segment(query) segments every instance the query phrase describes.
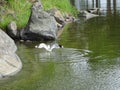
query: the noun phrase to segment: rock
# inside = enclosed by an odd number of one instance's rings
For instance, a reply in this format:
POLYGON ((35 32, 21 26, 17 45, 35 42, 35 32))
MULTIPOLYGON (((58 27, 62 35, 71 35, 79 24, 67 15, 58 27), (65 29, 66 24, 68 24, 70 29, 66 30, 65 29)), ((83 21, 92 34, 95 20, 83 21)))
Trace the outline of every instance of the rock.
POLYGON ((17 49, 17 48, 13 40, 4 32, 0 29, 0 52, 1 50, 5 52, 6 50, 6 52, 10 52, 15 53, 17 49))
POLYGON ((17 72, 21 70, 22 65, 20 60, 16 54, 10 54, 12 55, 6 54, 8 55, 4 54, 0 54, 0 75, 4 77, 9 76, 11 76, 17 73, 17 72))
POLYGON ((49 10, 46 12, 50 13, 50 15, 55 17, 55 19, 57 22, 57 23, 62 25, 63 27, 65 24, 65 20, 63 16, 60 11, 55 8, 53 8, 49 10))
POLYGON ((19 58, 16 54, 15 51, 16 53, 17 48, 13 40, 4 32, 0 29, 0 76, 4 77, 7 76, 11 76, 15 74, 21 70, 22 66, 22 64, 19 58))
POLYGON ((53 16, 49 16, 51 15, 49 14, 43 10, 43 9, 42 5, 40 1, 38 1, 34 3, 31 10, 32 10, 31 15, 29 19, 28 25, 23 29, 21 31, 20 35, 22 40, 30 40, 34 41, 45 40, 53 40, 57 38, 57 32, 58 30, 56 22, 53 16))
POLYGON ((64 26, 64 25, 57 23, 56 23, 59 30, 61 30, 64 26))
POLYGON ((74 22, 75 21, 75 17, 72 16, 72 15, 65 13, 64 17, 66 22, 74 22))
POLYGON ((8 35, 13 39, 19 39, 20 38, 19 35, 17 28, 17 26, 15 22, 13 21, 12 21, 8 24, 7 29, 6 31, 8 35))

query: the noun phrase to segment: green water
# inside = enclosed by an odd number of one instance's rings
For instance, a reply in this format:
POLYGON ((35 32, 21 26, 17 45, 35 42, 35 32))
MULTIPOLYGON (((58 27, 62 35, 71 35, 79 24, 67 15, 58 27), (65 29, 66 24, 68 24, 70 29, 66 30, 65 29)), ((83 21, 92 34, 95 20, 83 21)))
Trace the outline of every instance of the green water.
POLYGON ((85 23, 74 23, 68 24, 65 28, 63 33, 61 37, 56 41, 64 46, 64 48, 59 49, 55 49, 51 52, 48 52, 43 49, 37 49, 33 47, 39 43, 17 43, 18 47, 18 52, 17 52, 21 59, 23 63, 23 67, 21 71, 16 75, 12 77, 6 78, 0 81, 0 90, 120 90, 120 34, 120 17, 116 17, 110 16, 112 17, 102 17, 94 18, 84 22, 85 23))
POLYGON ((23 65, 23 67, 21 71, 16 75, 12 77, 7 78, 0 80, 0 90, 120 90, 120 18, 119 14, 115 14, 117 15, 102 16, 102 17, 93 18, 89 20, 85 21, 81 21, 69 24, 65 26, 63 33, 59 39, 56 42, 64 46, 64 48, 59 49, 55 49, 51 52, 48 52, 43 49, 36 49, 35 46, 41 42, 16 43, 18 47, 18 51, 17 52, 22 61, 23 65))

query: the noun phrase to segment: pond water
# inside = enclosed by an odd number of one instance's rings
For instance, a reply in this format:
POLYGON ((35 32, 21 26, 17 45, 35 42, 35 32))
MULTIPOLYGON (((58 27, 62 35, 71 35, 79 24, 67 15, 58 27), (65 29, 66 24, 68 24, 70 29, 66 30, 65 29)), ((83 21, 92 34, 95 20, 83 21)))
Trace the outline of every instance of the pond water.
POLYGON ((116 13, 110 13, 105 16, 102 16, 90 19, 86 21, 80 21, 66 25, 62 34, 56 42, 64 46, 64 48, 59 49, 55 49, 51 52, 49 52, 43 49, 37 49, 34 47, 40 43, 41 42, 36 42, 16 43, 18 47, 18 51, 17 52, 21 59, 23 63, 23 67, 21 71, 16 75, 12 77, 7 78, 0 80, 0 90, 120 90, 120 17, 119 10, 116 10, 116 13))

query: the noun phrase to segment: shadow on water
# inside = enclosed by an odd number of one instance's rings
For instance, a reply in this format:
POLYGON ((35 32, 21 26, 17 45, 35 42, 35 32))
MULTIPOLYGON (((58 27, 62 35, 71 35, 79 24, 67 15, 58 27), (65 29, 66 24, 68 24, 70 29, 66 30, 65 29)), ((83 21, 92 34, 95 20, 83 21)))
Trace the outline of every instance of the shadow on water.
POLYGON ((17 44, 18 48, 18 52, 17 52, 21 59, 23 63, 23 67, 21 71, 16 75, 12 77, 8 78, 6 78, 0 81, 0 90, 120 90, 120 34, 120 19, 119 10, 116 9, 116 14, 113 13, 113 11, 111 15, 110 13, 103 17, 98 17, 90 19, 81 23, 82 22, 69 23, 71 24, 66 25, 64 29, 64 33, 59 38, 57 42, 63 45, 64 47, 65 48, 55 49, 51 52, 49 52, 44 49, 38 49, 34 46, 40 44, 38 43, 19 43, 17 44))

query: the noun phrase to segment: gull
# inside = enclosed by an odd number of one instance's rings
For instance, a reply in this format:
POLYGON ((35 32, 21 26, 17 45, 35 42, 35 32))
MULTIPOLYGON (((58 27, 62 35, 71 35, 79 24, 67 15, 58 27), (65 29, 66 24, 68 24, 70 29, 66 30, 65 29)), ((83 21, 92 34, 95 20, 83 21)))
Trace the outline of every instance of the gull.
POLYGON ((36 44, 35 48, 44 48, 46 50, 51 52, 53 49, 58 48, 63 48, 63 46, 56 43, 52 45, 48 45, 44 43, 41 43, 37 46, 36 44))

